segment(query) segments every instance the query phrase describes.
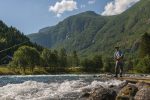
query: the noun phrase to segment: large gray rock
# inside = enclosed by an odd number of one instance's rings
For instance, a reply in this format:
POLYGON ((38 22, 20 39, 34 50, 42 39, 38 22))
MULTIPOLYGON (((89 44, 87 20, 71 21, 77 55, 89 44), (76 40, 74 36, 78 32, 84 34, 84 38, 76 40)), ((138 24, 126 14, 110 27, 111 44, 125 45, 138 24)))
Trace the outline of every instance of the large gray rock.
POLYGON ((138 82, 139 83, 136 83, 137 88, 138 86, 138 90, 139 90, 146 86, 146 87, 150 86, 150 84, 143 82, 138 82))
POLYGON ((98 87, 94 89, 89 93, 86 93, 81 96, 81 100, 82 98, 86 98, 86 100, 115 100, 116 96, 117 96, 116 92, 112 89, 108 89, 101 86, 99 87, 98 87))
POLYGON ((134 100, 150 100, 150 86, 145 86, 137 92, 134 98, 136 99, 134 100))

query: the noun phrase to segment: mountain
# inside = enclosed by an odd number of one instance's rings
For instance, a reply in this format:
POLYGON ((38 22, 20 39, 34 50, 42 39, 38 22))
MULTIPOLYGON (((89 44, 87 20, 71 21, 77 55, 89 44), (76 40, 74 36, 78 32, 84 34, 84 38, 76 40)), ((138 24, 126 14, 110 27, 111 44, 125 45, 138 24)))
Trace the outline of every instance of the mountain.
POLYGON ((12 27, 8 27, 4 22, 0 20, 0 64, 2 64, 4 59, 8 56, 12 56, 13 54, 18 48, 19 47, 23 45, 27 45, 36 47, 39 51, 40 50, 43 48, 39 46, 30 42, 29 38, 15 28, 11 26, 12 27))
POLYGON ((77 51, 84 56, 85 55, 90 55, 90 53, 103 53, 108 54, 112 53, 114 45, 118 45, 122 47, 121 48, 125 51, 137 51, 138 47, 139 39, 141 35, 142 34, 146 32, 150 33, 150 0, 142 0, 129 9, 121 14, 113 16, 103 16, 99 15, 92 11, 89 11, 85 12, 72 16, 69 17, 64 20, 56 25, 51 27, 47 27, 42 29, 37 33, 31 34, 27 36, 33 41, 43 46, 50 48, 58 49, 63 47, 67 49, 67 51, 71 51, 75 50, 77 51))

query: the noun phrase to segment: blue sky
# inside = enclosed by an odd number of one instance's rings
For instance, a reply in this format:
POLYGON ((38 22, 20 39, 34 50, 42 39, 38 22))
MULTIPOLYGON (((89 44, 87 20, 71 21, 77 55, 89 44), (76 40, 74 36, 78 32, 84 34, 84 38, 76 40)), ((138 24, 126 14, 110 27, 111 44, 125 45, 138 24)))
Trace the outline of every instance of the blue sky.
MULTIPOLYGON (((118 10, 116 6, 118 6, 119 5, 115 5, 115 1, 121 1, 122 0, 0 0, 0 20, 4 21, 8 26, 13 26, 20 30, 22 32, 26 34, 34 33, 39 31, 41 28, 54 25, 61 21, 69 16, 86 11, 94 11, 99 14, 108 15, 113 15, 118 14, 122 12, 127 9, 128 6, 129 8, 130 3, 138 2, 140 0, 125 0, 128 1, 125 5, 124 3, 123 6, 126 5, 127 7, 121 9, 123 9, 122 11, 118 10), (72 2, 67 2, 70 1, 72 2), (132 1, 134 2, 129 2, 132 1)), ((120 2, 120 6, 122 3, 120 2)))

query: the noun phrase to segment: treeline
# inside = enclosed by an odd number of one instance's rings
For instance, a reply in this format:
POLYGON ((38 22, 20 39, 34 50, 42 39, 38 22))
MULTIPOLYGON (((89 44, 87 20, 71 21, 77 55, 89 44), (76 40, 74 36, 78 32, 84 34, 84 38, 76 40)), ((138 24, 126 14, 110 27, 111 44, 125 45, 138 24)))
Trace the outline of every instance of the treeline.
MULTIPOLYGON (((27 46, 22 46, 15 52, 12 60, 9 64, 10 68, 15 69, 15 68, 19 68, 21 70, 25 73, 26 71, 26 69, 30 69, 31 72, 34 72, 35 67, 40 67, 47 71, 45 72, 52 73, 69 73, 73 71, 81 72, 81 73, 85 72, 90 73, 97 73, 102 72, 106 73, 106 72, 110 73, 114 73, 114 69, 115 63, 112 56, 108 57, 107 57, 99 55, 96 55, 91 58, 85 58, 81 60, 78 55, 76 51, 74 51, 71 53, 67 53, 65 49, 58 50, 60 51, 47 49, 46 48, 41 51, 40 51, 33 47, 27 46)), ((124 63, 124 72, 127 73, 150 73, 150 36, 148 33, 144 33, 146 34, 142 35, 139 47, 139 51, 136 55, 132 55, 133 52, 126 56, 125 54, 124 63)))
POLYGON ((103 67, 102 57, 99 55, 94 56, 93 59, 85 59, 82 61, 81 62, 76 51, 71 52, 73 53, 67 54, 67 53, 65 49, 62 49, 58 52, 57 50, 43 49, 42 53, 41 51, 40 53, 36 48, 27 46, 22 46, 15 52, 12 60, 9 64, 10 68, 15 70, 16 69, 21 69, 19 70, 24 72, 22 73, 26 73, 26 69, 30 69, 31 72, 34 72, 34 68, 37 67, 41 67, 45 69, 48 73, 61 73, 65 72, 69 73, 69 68, 73 68, 71 69, 74 70, 74 68, 81 69, 78 71, 83 72, 100 72, 100 71, 103 67))

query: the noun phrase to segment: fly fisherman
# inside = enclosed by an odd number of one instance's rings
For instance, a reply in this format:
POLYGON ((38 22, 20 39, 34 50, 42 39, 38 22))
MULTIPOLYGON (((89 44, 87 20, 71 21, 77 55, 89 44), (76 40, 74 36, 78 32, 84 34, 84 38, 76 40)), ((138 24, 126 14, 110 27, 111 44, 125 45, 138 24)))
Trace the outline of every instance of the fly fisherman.
POLYGON ((120 51, 118 46, 116 46, 115 49, 116 50, 114 54, 115 66, 115 76, 113 77, 118 77, 118 72, 120 75, 120 77, 122 77, 123 69, 123 53, 120 51), (119 73, 119 71, 120 71, 120 72, 119 73))

